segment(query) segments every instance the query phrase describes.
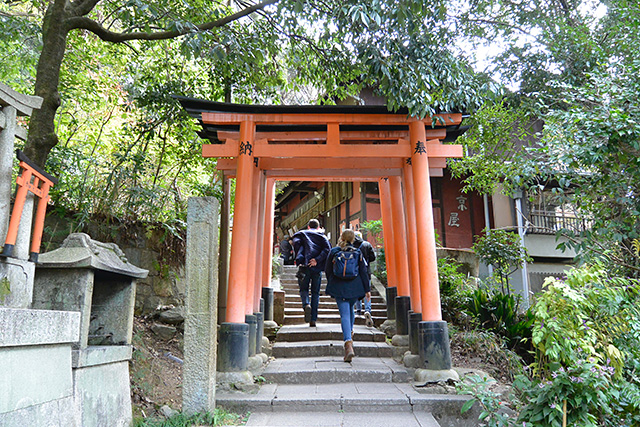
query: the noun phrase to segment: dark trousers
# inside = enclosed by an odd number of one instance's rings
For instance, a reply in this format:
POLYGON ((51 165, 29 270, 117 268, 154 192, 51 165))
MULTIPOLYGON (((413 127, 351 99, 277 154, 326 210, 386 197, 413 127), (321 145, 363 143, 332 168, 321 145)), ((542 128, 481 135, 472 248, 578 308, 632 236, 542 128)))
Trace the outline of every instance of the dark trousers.
POLYGON ((300 267, 300 271, 301 275, 298 276, 298 285, 299 285, 301 301, 303 309, 307 305, 311 304, 311 321, 314 322, 317 320, 321 282, 321 271, 315 272, 311 271, 308 267, 300 267), (311 291, 311 299, 309 303, 309 291, 311 291))

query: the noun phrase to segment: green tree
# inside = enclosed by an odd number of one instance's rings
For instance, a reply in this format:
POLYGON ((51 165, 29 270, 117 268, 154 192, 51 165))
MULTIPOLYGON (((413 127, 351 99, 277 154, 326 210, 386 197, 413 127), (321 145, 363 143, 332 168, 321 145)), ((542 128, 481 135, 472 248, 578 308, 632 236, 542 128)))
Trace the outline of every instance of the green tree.
POLYGON ((58 143, 54 119, 62 101, 59 86, 65 54, 85 38, 99 37, 102 41, 123 44, 140 51, 148 49, 151 42, 181 38, 181 49, 191 55, 210 54, 221 59, 211 73, 223 79, 220 85, 227 90, 239 77, 227 66, 235 64, 247 74, 273 52, 263 46, 282 46, 287 51, 279 59, 287 57, 300 83, 312 83, 334 95, 343 96, 365 83, 374 83, 388 97, 391 109, 408 106, 412 112, 423 116, 440 110, 469 109, 479 104, 489 81, 475 78, 472 70, 450 52, 453 32, 442 25, 448 2, 443 0, 428 6, 418 1, 400 3, 383 1, 366 4, 357 1, 341 2, 287 1, 267 0, 255 4, 239 1, 236 8, 225 2, 203 2, 195 0, 173 3, 133 0, 123 3, 104 0, 15 1, 3 7, 3 18, 15 30, 29 20, 33 31, 41 24, 42 42, 34 82, 35 94, 44 98, 43 107, 32 116, 25 153, 43 165, 51 149, 58 143), (79 31, 81 38, 73 37, 79 31))
POLYGON ((631 245, 640 233, 638 186, 640 135, 639 80, 640 54, 637 47, 640 42, 640 6, 637 2, 618 0, 590 3, 595 7, 589 8, 579 1, 557 1, 545 2, 534 0, 523 4, 501 3, 492 9, 471 8, 461 21, 466 35, 479 39, 488 37, 502 42, 505 49, 492 61, 491 70, 504 81, 520 88, 498 103, 486 104, 473 119, 476 125, 462 140, 474 155, 453 165, 457 176, 467 176, 467 188, 491 193, 500 181, 507 194, 518 188, 527 187, 531 193, 552 186, 559 202, 575 206, 579 219, 590 226, 586 231, 562 230, 559 234, 570 239, 564 246, 574 247, 583 261, 599 259, 621 273, 637 275, 640 269, 631 245), (594 13, 596 5, 606 12, 600 17, 594 13))

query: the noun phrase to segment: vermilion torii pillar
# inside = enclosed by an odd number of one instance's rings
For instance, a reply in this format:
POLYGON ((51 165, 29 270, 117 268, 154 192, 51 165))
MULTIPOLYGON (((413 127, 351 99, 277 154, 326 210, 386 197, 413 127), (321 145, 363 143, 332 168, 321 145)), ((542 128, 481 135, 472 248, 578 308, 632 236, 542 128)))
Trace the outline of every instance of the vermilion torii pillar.
POLYGON ((189 113, 201 120, 203 128, 202 134, 213 142, 202 147, 204 157, 219 157, 218 167, 229 171, 232 167, 236 175, 236 195, 229 277, 227 317, 221 328, 220 352, 227 354, 220 358, 229 362, 221 370, 233 371, 246 369, 247 352, 245 314, 251 313, 256 307, 256 291, 266 283, 272 244, 265 251, 268 220, 263 220, 267 212, 271 212, 272 196, 261 198, 251 190, 257 186, 253 175, 259 174, 271 180, 346 181, 379 181, 381 194, 386 251, 388 255, 389 281, 396 280, 400 293, 406 295, 415 294, 414 307, 426 320, 420 324, 425 340, 424 366, 430 369, 441 370, 451 366, 447 340, 443 340, 447 325, 441 319, 429 177, 445 167, 446 157, 461 157, 461 146, 440 144, 444 138, 454 139, 460 132, 461 114, 440 114, 435 121, 408 117, 406 111, 391 113, 381 106, 259 106, 224 104, 177 97, 189 113), (409 178, 405 164, 410 157, 413 177, 409 178), (433 344, 439 353, 429 352, 433 344), (263 221, 264 227, 253 224, 263 221), (446 345, 446 352, 439 351, 446 345), (412 188, 406 180, 411 179, 412 188))

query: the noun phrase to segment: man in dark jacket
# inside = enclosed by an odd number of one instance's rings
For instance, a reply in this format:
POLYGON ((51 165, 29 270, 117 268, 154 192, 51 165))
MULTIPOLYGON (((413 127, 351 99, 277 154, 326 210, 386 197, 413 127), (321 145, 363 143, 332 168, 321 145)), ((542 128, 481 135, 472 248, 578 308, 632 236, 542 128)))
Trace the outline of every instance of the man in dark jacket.
POLYGON ((304 310, 305 322, 309 322, 310 326, 316 326, 318 310, 321 282, 321 273, 324 268, 327 257, 331 249, 331 245, 326 237, 319 228, 319 223, 315 218, 309 221, 306 230, 302 230, 293 235, 293 244, 295 255, 295 262, 299 267, 299 271, 297 275, 302 305, 304 310), (311 292, 311 299, 309 302, 309 289, 311 292))
POLYGON ((284 261, 284 265, 293 265, 294 263, 293 248, 291 244, 291 239, 289 236, 285 236, 282 240, 280 244, 280 252, 282 256, 284 261))
MULTIPOLYGON (((355 235, 354 246, 360 250, 367 265, 367 271, 369 279, 371 278, 371 264, 376 258, 375 251, 370 243, 362 238, 362 233, 356 230, 355 235)), ((365 322, 368 327, 374 326, 371 315, 371 299, 366 299, 364 304, 365 308, 365 322)), ((355 306, 357 314, 362 314, 362 302, 358 300, 355 306)))

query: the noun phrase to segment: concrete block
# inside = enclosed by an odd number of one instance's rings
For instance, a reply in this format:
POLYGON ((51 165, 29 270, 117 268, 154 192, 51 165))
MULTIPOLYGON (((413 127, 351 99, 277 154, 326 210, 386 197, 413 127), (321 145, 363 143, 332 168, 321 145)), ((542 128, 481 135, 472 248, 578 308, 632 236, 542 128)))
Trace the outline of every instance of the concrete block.
POLYGON ((88 367, 113 363, 118 362, 131 360, 132 354, 132 346, 128 345, 122 346, 91 346, 86 348, 72 351, 72 363, 74 368, 88 367))
POLYGON ((34 405, 14 411, 5 413, 0 413, 0 427, 32 426, 45 427, 81 427, 79 415, 80 415, 72 395, 64 398, 50 401, 34 405))
POLYGON ((71 371, 71 344, 58 344, 54 345, 19 347, 7 347, 0 349, 0 413, 5 413, 52 401, 69 397, 73 395, 73 387, 71 371))
POLYGON ((132 411, 130 394, 129 371, 128 361, 119 362, 74 369, 73 373, 74 383, 74 396, 80 410, 82 427, 129 427, 132 421, 132 411))
POLYGON ((78 341, 80 320, 80 313, 76 312, 40 310, 33 310, 6 308, 0 308, 0 348, 14 346, 26 346, 46 344, 72 343, 78 341))
POLYGON ((33 293, 33 284, 35 272, 35 263, 14 258, 0 258, 0 288, 8 288, 10 293, 0 298, 0 307, 23 308, 28 308, 31 306, 33 293))

